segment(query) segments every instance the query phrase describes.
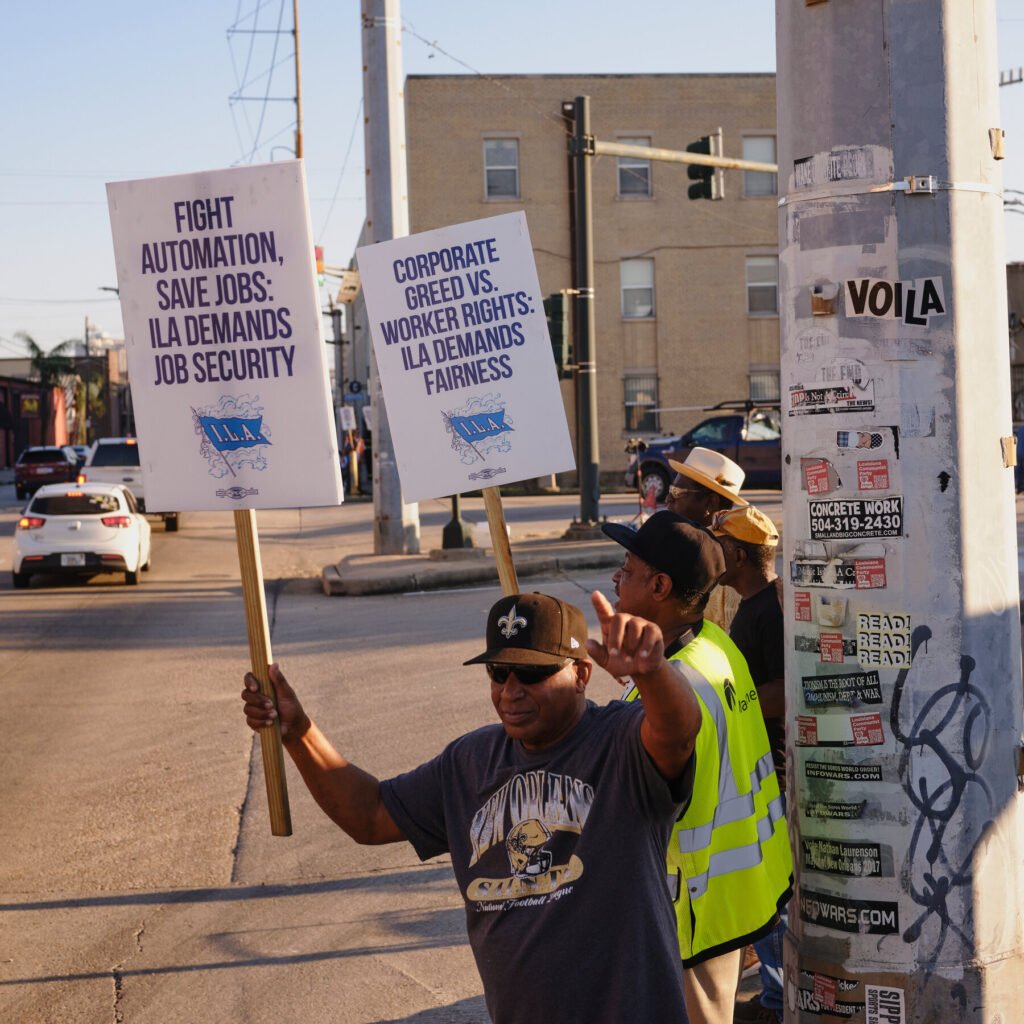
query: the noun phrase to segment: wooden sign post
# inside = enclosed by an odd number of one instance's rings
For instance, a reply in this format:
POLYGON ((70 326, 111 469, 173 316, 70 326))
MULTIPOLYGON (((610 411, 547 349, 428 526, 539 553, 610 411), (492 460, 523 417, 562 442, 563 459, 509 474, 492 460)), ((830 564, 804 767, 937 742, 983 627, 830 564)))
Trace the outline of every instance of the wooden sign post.
MULTIPOLYGON (((261 693, 276 702, 276 696, 269 678, 269 668, 272 656, 255 510, 234 510, 234 516, 249 643, 251 671, 259 682, 261 693)), ((279 719, 275 719, 273 726, 259 730, 272 833, 276 836, 290 836, 292 832, 279 719)))
POLYGON ((510 544, 498 487, 486 487, 482 490, 496 564, 503 594, 507 595, 519 593, 517 576, 512 558, 510 544))

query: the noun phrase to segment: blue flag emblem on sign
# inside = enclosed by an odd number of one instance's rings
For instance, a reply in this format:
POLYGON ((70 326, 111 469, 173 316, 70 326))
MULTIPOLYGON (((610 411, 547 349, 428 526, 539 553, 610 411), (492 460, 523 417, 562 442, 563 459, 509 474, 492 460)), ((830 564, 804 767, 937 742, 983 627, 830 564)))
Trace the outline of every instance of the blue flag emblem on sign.
POLYGON ((468 441, 492 437, 504 432, 512 430, 511 426, 505 423, 505 409, 499 409, 494 411, 462 416, 450 416, 450 423, 459 436, 468 441))
POLYGON ((221 452, 253 447, 262 444, 270 445, 269 440, 262 435, 262 417, 252 418, 231 417, 221 418, 206 416, 199 416, 200 422, 205 435, 217 450, 221 452))

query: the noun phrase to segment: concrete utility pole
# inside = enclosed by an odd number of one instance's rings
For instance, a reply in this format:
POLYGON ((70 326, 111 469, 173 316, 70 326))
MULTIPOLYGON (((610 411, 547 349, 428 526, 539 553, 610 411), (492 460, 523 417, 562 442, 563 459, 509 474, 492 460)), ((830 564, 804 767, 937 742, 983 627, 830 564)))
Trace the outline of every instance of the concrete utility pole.
MULTIPOLYGON (((404 106, 402 86, 401 33, 399 0, 362 0, 362 39, 364 90, 367 216, 364 245, 406 236, 409 232, 404 106)), ((387 414, 382 393, 376 359, 371 350, 370 394, 373 412, 373 492, 375 515, 374 551, 378 554, 415 554, 420 552, 420 540, 418 504, 403 504, 387 414)))
POLYGON ((1022 943, 1021 650, 1001 184, 995 0, 777 0, 780 232, 785 513, 789 815, 799 886, 790 910, 785 975, 786 1023, 844 1019, 873 1024, 995 1024, 1021 1020, 1022 943))

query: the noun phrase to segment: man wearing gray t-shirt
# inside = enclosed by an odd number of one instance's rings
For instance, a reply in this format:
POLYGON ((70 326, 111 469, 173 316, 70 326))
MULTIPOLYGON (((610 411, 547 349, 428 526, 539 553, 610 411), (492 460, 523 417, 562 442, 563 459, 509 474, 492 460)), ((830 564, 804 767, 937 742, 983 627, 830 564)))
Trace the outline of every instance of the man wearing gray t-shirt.
POLYGON ((694 744, 701 714, 686 675, 666 663, 660 629, 642 618, 616 612, 601 594, 592 595, 602 639, 590 640, 581 610, 544 594, 503 596, 489 611, 485 652, 465 664, 485 664, 500 725, 487 726, 458 738, 431 761, 383 783, 347 761, 315 727, 276 665, 271 671, 277 710, 248 673, 242 695, 248 724, 257 730, 280 718, 283 742, 320 807, 355 841, 370 844, 409 841, 422 859, 448 853, 465 902, 469 940, 482 978, 488 1010, 495 1024, 653 1021, 682 1024, 686 1021, 673 913, 664 880, 664 853, 673 822, 689 795, 694 744), (616 676, 632 675, 644 701, 598 707, 584 696, 594 661, 616 676))

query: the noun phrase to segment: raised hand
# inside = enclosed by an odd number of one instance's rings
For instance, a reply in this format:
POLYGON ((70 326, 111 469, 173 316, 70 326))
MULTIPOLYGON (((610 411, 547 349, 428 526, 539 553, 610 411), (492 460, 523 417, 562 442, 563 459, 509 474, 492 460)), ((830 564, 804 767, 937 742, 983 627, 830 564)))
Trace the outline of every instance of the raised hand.
POLYGON ((655 624, 638 616, 617 612, 602 593, 595 591, 592 595, 592 602, 596 612, 601 631, 601 641, 587 639, 588 653, 597 664, 616 677, 631 676, 655 671, 662 665, 664 658, 664 641, 660 628, 655 624))

